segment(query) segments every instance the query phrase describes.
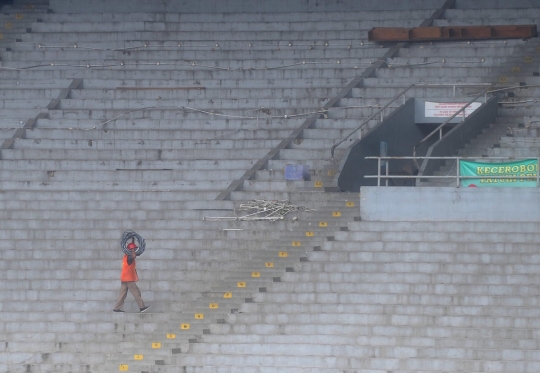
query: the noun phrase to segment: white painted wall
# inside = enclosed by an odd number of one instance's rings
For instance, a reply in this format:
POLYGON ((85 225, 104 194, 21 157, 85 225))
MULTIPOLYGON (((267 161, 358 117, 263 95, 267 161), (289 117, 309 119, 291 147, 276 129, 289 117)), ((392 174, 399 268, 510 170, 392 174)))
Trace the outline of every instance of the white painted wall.
POLYGON ((502 222, 506 221, 525 222, 540 222, 540 189, 536 188, 460 188, 448 187, 444 188, 432 187, 361 187, 360 196, 360 214, 362 220, 371 221, 481 221, 502 222))

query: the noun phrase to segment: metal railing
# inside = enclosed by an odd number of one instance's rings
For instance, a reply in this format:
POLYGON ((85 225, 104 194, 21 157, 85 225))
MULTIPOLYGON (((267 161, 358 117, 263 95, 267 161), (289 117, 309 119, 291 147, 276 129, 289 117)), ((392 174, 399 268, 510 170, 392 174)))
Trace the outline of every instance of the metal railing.
MULTIPOLYGON (((439 132, 439 139, 443 138, 443 128, 450 123, 451 120, 455 118, 461 113, 463 113, 463 119, 460 123, 466 119, 466 109, 477 100, 480 96, 484 95, 484 103, 488 102, 487 101, 487 94, 493 84, 489 84, 487 88, 477 95, 465 105, 446 120, 413 147, 413 157, 416 157, 416 151, 419 146, 426 141, 432 137, 435 133, 439 132)), ((422 169, 415 159, 415 163, 418 169, 422 169)))
MULTIPOLYGON (((460 171, 459 160, 469 160, 479 162, 499 160, 516 161, 535 159, 534 157, 521 158, 505 157, 387 157, 382 157, 371 156, 364 159, 378 159, 377 175, 364 175, 365 178, 377 178, 377 186, 381 186, 381 178, 386 181, 386 186, 388 186, 389 179, 412 179, 416 180, 425 179, 456 179, 456 187, 459 188, 462 180, 467 179, 520 179, 535 180, 538 188, 540 185, 540 172, 537 171, 536 176, 513 176, 509 175, 501 176, 496 176, 486 175, 485 177, 479 176, 464 176, 460 175, 460 171), (389 173, 389 165, 391 160, 412 160, 416 161, 418 159, 456 160, 456 171, 455 175, 411 175, 395 174, 393 175, 389 173), (386 161, 385 166, 385 174, 381 174, 382 161, 386 161)), ((540 165, 540 158, 536 158, 539 165, 540 165)))
POLYGON ((405 94, 411 89, 415 87, 453 87, 453 98, 456 94, 456 87, 475 87, 490 86, 483 91, 473 100, 475 100, 483 94, 485 95, 485 101, 487 101, 487 94, 489 89, 493 85, 489 83, 415 83, 410 85, 391 99, 388 103, 354 129, 347 135, 331 147, 331 158, 334 159, 335 149, 348 139, 370 121, 379 115, 381 116, 380 121, 383 122, 383 114, 384 110, 401 97, 403 97, 403 105, 406 100, 405 94))

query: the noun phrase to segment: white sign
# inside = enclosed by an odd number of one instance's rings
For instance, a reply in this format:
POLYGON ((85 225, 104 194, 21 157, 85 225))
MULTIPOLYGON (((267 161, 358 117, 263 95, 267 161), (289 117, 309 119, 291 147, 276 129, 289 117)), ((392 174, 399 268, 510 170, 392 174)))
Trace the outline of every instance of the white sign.
MULTIPOLYGON (((439 103, 433 102, 429 102, 425 101, 425 117, 450 117, 458 111, 468 103, 446 102, 439 103)), ((481 106, 481 102, 474 102, 465 109, 465 117, 469 116, 472 113, 481 106)), ((456 117, 462 117, 463 113, 462 112, 456 117)))

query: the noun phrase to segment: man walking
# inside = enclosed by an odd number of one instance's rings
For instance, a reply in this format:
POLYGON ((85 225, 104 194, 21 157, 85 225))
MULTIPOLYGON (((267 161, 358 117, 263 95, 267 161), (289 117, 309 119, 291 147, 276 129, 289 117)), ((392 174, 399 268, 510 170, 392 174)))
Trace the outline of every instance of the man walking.
POLYGON ((150 306, 146 306, 141 296, 141 292, 136 283, 138 281, 138 277, 136 269, 136 252, 137 246, 134 242, 134 237, 131 242, 126 246, 129 251, 129 254, 125 254, 123 259, 121 277, 121 288, 118 300, 112 312, 123 313, 122 308, 127 295, 128 290, 132 293, 139 307, 141 313, 144 312, 150 308, 150 306))

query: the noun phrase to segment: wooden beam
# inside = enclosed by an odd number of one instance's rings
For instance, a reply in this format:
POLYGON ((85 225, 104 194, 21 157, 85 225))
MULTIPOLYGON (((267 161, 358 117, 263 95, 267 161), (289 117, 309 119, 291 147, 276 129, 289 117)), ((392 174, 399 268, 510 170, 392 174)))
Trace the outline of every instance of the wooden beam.
POLYGON ((497 25, 495 26, 458 26, 436 27, 399 28, 391 27, 378 27, 371 29, 368 33, 368 40, 378 42, 402 42, 407 41, 411 42, 430 41, 474 40, 485 39, 507 39, 520 38, 525 39, 537 36, 537 25, 497 25))

